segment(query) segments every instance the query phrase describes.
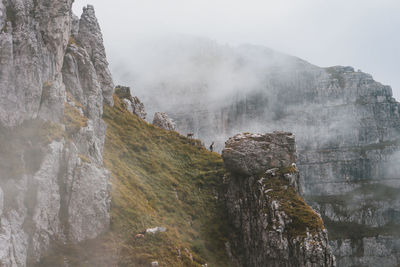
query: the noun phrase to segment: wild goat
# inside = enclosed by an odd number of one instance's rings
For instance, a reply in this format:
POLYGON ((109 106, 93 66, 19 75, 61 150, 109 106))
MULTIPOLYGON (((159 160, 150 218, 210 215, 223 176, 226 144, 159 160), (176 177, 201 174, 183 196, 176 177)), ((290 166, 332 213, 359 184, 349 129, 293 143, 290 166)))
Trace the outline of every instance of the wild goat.
POLYGON ((187 138, 193 138, 194 134, 195 133, 187 133, 187 138))
POLYGON ((145 237, 144 234, 139 234, 141 233, 135 235, 135 239, 141 239, 145 237))

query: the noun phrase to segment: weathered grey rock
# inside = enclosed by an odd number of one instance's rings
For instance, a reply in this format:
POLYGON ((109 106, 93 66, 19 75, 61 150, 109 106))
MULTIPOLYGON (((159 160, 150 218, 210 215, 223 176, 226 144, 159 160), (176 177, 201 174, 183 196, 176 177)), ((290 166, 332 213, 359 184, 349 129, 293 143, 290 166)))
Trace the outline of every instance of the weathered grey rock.
POLYGON ((156 227, 154 228, 150 228, 146 229, 146 233, 157 234, 155 233, 164 232, 166 231, 166 228, 164 227, 156 227))
POLYGON ((176 129, 175 122, 170 118, 169 118, 167 114, 163 112, 156 112, 153 119, 153 125, 154 125, 168 131, 173 131, 176 129))
POLYGON ((111 185, 109 181, 110 175, 108 171, 103 168, 98 168, 96 165, 82 162, 80 166, 76 168, 72 178, 71 191, 69 192, 68 219, 70 234, 68 238, 74 242, 78 242, 94 238, 108 229, 110 217, 109 216, 111 200, 111 185), (82 203, 84 203, 86 207, 82 208, 82 203))
POLYGON ((101 30, 95 15, 95 12, 93 6, 89 5, 83 9, 83 13, 79 25, 79 32, 77 38, 78 43, 83 46, 91 58, 96 71, 101 88, 105 103, 112 106, 113 104, 113 99, 114 85, 112 79, 111 74, 108 68, 108 64, 105 51, 101 30))
POLYGON ((79 28, 80 18, 74 14, 72 14, 72 18, 71 31, 71 36, 69 41, 75 41, 79 33, 79 28), (72 40, 71 38, 72 36, 72 40))
POLYGON ((235 229, 231 234, 231 243, 233 250, 230 254, 237 266, 335 266, 335 260, 328 243, 327 232, 324 227, 320 216, 305 203, 300 201, 297 189, 299 175, 295 166, 296 154, 294 135, 288 133, 279 132, 272 134, 240 134, 229 139, 223 152, 224 161, 229 174, 226 178, 227 187, 226 200, 228 213, 235 229), (297 217, 305 216, 305 212, 310 220, 319 221, 317 225, 308 222, 300 227, 297 217), (295 209, 292 205, 296 205, 295 209))
POLYGON ((0 44, 0 123, 11 126, 20 124, 23 120, 35 118, 39 115, 45 118, 57 121, 63 113, 64 89, 62 85, 60 72, 70 32, 72 0, 62 1, 38 1, 35 5, 30 1, 12 0, 14 1, 3 1, 0 6, 1 13, 0 44), (9 11, 4 13, 5 9, 9 11))
POLYGON ((49 144, 36 149, 32 141, 13 140, 11 134, 8 141, 17 143, 19 149, 15 159, 21 170, 11 176, 7 171, 0 169, 0 266, 23 266, 37 264, 53 242, 70 242, 74 243, 94 238, 109 228, 111 188, 109 172, 103 167, 103 153, 106 127, 102 119, 104 97, 107 104, 112 104, 113 87, 106 60, 100 30, 92 7, 85 8, 80 20, 70 12, 72 1, 45 1, 13 0, 0 2, 0 84, 0 122, 2 129, 0 134, 4 134, 25 121, 21 127, 27 127, 26 132, 30 133, 29 125, 30 119, 38 118, 53 121, 55 138, 49 144), (56 131, 68 131, 68 127, 76 127, 73 131, 62 134, 56 131), (4 19, 4 8, 10 9, 7 13, 10 17, 4 19))
POLYGON ((276 132, 273 134, 264 134, 266 135, 245 133, 236 135, 230 138, 225 144, 225 148, 222 154, 226 167, 231 171, 246 175, 255 175, 264 172, 268 169, 279 168, 289 166, 293 163, 295 163, 297 159, 294 135, 283 132, 276 132))
POLYGON ((364 238, 360 241, 352 240, 349 239, 331 242, 331 245, 335 253, 340 260, 342 266, 382 266, 386 267, 397 266, 400 242, 389 236, 378 236, 374 237, 370 237, 364 238))
POLYGON ((59 171, 62 163, 62 158, 64 144, 60 142, 53 142, 48 148, 48 150, 39 170, 35 174, 32 178, 28 178, 26 192, 31 198, 32 203, 28 207, 28 214, 30 209, 33 214, 31 221, 31 230, 26 232, 30 237, 31 243, 28 249, 29 256, 36 261, 40 259, 41 253, 49 247, 51 239, 56 236, 64 238, 64 235, 60 218, 61 196, 58 178, 59 171))
POLYGON ((144 104, 137 98, 139 97, 133 96, 131 94, 131 89, 128 87, 121 86, 117 86, 115 90, 116 95, 122 100, 124 104, 126 109, 131 113, 136 115, 140 118, 144 120, 146 119, 146 115, 144 104))
POLYGON ((0 236, 0 261, 3 266, 25 266, 26 262, 28 242, 28 235, 21 231, 24 221, 24 217, 20 215, 17 211, 13 210, 9 215, 8 218, 2 217, 0 227, 1 225, 0 236))
POLYGON ((1 188, 0 189, 0 216, 2 215, 4 206, 4 194, 1 188))
POLYGON ((3 32, 3 30, 6 25, 6 7, 2 1, 0 4, 0 28, 3 32))

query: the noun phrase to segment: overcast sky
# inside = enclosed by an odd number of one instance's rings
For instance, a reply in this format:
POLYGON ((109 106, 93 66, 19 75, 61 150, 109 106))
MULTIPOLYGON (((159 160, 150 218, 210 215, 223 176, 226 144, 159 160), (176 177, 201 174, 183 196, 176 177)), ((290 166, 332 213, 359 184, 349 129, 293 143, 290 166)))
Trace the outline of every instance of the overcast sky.
POLYGON ((400 0, 241 0, 112 0, 76 0, 74 6, 75 14, 80 15, 82 7, 87 4, 93 4, 102 28, 109 60, 112 68, 121 59, 121 55, 129 53, 129 45, 149 37, 174 33, 206 37, 221 43, 237 44, 246 43, 262 45, 292 55, 299 57, 319 66, 349 65, 373 75, 376 80, 392 86, 395 97, 400 101, 400 0))

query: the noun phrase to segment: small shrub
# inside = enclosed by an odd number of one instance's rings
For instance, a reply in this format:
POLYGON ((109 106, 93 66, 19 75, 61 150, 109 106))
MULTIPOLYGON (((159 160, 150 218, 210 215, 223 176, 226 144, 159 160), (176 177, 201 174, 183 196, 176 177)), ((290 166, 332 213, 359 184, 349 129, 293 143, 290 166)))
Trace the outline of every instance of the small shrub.
POLYGON ((77 42, 75 38, 73 38, 75 37, 71 35, 68 42, 69 45, 73 45, 77 46, 77 42))
POLYGON ((80 113, 80 111, 75 107, 74 107, 67 103, 65 103, 64 115, 63 122, 65 125, 67 135, 70 137, 79 132, 80 129, 87 126, 88 124, 88 119, 80 113))

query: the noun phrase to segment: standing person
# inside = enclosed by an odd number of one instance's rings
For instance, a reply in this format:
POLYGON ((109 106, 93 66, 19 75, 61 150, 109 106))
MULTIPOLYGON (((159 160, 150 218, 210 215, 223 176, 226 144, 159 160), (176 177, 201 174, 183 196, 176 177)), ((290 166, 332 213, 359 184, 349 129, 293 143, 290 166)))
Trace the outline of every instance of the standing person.
POLYGON ((212 153, 214 148, 214 143, 213 141, 209 148, 212 153))

